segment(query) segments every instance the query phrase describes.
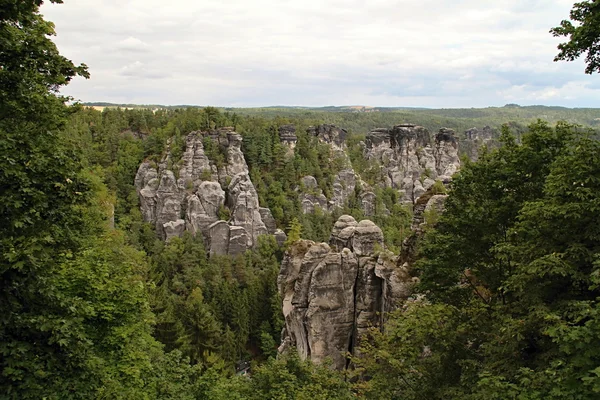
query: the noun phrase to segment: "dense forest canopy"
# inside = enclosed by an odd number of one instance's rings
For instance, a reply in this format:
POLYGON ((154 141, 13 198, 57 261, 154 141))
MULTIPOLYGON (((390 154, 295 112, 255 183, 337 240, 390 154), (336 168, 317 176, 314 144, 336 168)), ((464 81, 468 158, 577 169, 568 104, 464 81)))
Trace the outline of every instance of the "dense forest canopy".
MULTIPOLYGON (((50 38, 55 28, 39 14, 40 1, 0 1, 0 215, 0 399, 350 399, 597 399, 600 392, 600 147, 595 129, 600 123, 600 110, 512 106, 481 109, 317 109, 299 108, 221 109, 210 107, 106 107, 102 111, 69 102, 58 90, 76 76, 89 77, 85 64, 77 66, 60 54, 50 38), (416 243, 415 292, 388 320, 384 327, 373 328, 348 370, 338 371, 300 359, 294 352, 277 355, 284 320, 276 280, 287 248, 300 238, 327 242, 334 222, 344 213, 363 220, 359 187, 339 210, 304 213, 298 197, 302 177, 315 176, 320 191, 330 198, 334 177, 348 162, 373 189, 377 199, 371 219, 384 231, 385 247, 398 255, 408 243, 416 243), (152 225, 143 221, 134 180, 142 161, 161 162, 167 153, 173 165, 182 157, 188 133, 230 126, 243 136, 242 151, 261 205, 270 208, 278 228, 285 230, 289 239, 281 246, 272 236, 262 235, 253 249, 237 256, 209 256, 203 236, 187 233, 163 242, 152 225), (413 207, 399 202, 398 192, 382 185, 381 166, 363 157, 363 141, 368 130, 408 122, 422 125, 433 131, 445 126, 457 130, 459 145, 467 128, 489 126, 495 137, 473 162, 464 156, 461 168, 447 187, 438 182, 429 194, 447 192, 444 213, 428 219, 418 237, 413 231, 413 207), (348 128, 346 160, 306 130, 324 122, 348 128), (298 139, 292 155, 280 142, 278 127, 293 123, 298 139)), ((597 12, 597 1, 576 4, 572 15, 586 30, 564 23, 556 33, 586 39, 597 12)), ((222 149, 208 140, 204 148, 213 162, 223 162, 222 149)), ((565 52, 566 59, 581 54, 565 52)), ((227 208, 218 211, 227 219, 227 208)))

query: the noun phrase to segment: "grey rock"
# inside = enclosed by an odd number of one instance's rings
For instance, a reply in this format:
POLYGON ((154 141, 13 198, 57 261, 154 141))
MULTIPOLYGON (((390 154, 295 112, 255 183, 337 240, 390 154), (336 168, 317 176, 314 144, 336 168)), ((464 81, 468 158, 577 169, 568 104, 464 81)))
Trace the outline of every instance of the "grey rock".
POLYGON ((140 166, 136 174, 134 184, 138 193, 152 180, 158 178, 158 173, 156 168, 152 163, 148 161, 144 161, 140 166))
POLYGON ((350 240, 354 234, 356 225, 357 226, 358 222, 350 215, 341 215, 338 219, 334 225, 330 238, 329 242, 330 246, 340 252, 343 248, 351 247, 350 240))
POLYGON ((185 220, 179 219, 174 221, 170 221, 163 224, 164 234, 165 238, 167 241, 175 237, 181 237, 185 229, 185 220))
POLYGON ((368 191, 361 194, 360 198, 363 212, 364 212, 365 216, 373 216, 375 215, 376 207, 376 195, 372 192, 368 191))
POLYGON ((383 249, 383 241, 384 239, 383 234, 380 228, 370 220, 361 220, 355 228, 355 233, 352 239, 352 247, 354 252, 359 256, 370 256, 374 254, 376 247, 383 249))
POLYGON ((333 188, 333 195, 331 202, 333 207, 342 208, 344 207, 350 197, 354 192, 357 184, 358 178, 356 174, 352 168, 348 168, 339 172, 334 179, 333 188))
POLYGON ((254 246, 257 242, 259 236, 268 233, 267 228, 262 220, 259 208, 258 194, 247 173, 241 173, 234 176, 229 186, 228 191, 229 196, 228 200, 231 211, 231 224, 234 226, 243 227, 248 237, 248 247, 254 246))
POLYGON ((237 226, 230 226, 229 233, 229 241, 228 254, 234 256, 242 254, 249 248, 250 243, 248 235, 246 231, 243 227, 237 226))
POLYGON ((284 245, 287 239, 287 236, 284 231, 280 229, 276 229, 276 230, 274 233, 275 239, 278 245, 281 247, 284 245))
POLYGON ((481 129, 474 127, 464 132, 464 141, 465 153, 471 160, 476 161, 478 159, 481 147, 485 145, 490 148, 495 148, 498 144, 494 140, 495 132, 491 127, 486 126, 481 129))
POLYGON ((316 179, 312 176, 304 176, 301 180, 301 186, 303 190, 299 197, 302 207, 303 213, 306 214, 315 212, 316 207, 319 207, 321 210, 328 211, 328 201, 326 197, 318 186, 316 179))
POLYGON ((210 225, 209 230, 210 245, 209 248, 211 255, 224 255, 228 254, 230 237, 230 226, 224 221, 217 221, 210 225))
POLYGON ((278 130, 280 139, 281 142, 288 145, 295 145, 297 141, 296 129, 294 125, 290 124, 286 124, 288 125, 284 125, 280 126, 278 130))
POLYGON ((205 181, 200 184, 196 194, 189 195, 188 199, 186 215, 187 229, 194 234, 201 233, 206 237, 210 236, 210 225, 219 220, 218 211, 224 205, 225 199, 225 193, 217 182, 205 181))
POLYGON ((166 154, 157 167, 148 160, 141 164, 136 175, 135 184, 140 199, 142 215, 145 221, 154 224, 158 235, 164 239, 168 239, 164 225, 170 222, 185 220, 184 228, 196 235, 202 234, 211 254, 228 254, 231 240, 233 253, 242 252, 256 244, 259 235, 275 232, 274 221, 269 210, 260 207, 256 191, 248 175, 248 168, 241 150, 242 138, 230 126, 207 132, 192 132, 186 136, 186 148, 180 160, 172 160, 170 145, 166 154), (215 164, 215 160, 210 160, 203 146, 210 143, 225 157, 225 163, 215 164), (213 226, 219 220, 219 212, 222 207, 227 207, 232 217, 229 221, 213 226), (229 235, 229 228, 229 224, 235 233, 232 240, 229 235), (246 236, 246 241, 240 231, 232 228, 241 227, 246 236), (263 220, 263 215, 269 225, 269 230, 263 220), (227 184, 227 194, 223 189, 227 184))
POLYGON ((302 183, 306 189, 316 189, 318 188, 318 184, 315 177, 308 175, 309 176, 304 176, 301 180, 302 183))
POLYGON ((458 142, 453 131, 443 128, 433 137, 425 128, 409 124, 401 124, 389 129, 374 129, 366 137, 364 154, 367 159, 380 161, 385 182, 385 186, 396 189, 405 196, 400 202, 415 203, 437 179, 447 183, 460 166, 460 161, 458 155, 458 142))
POLYGON ((335 149, 342 150, 346 148, 346 141, 348 134, 346 130, 333 125, 325 124, 316 126, 312 126, 307 129, 307 132, 311 135, 318 137, 321 142, 327 143, 331 145, 335 149))
POLYGON ((313 271, 310 288, 308 295, 308 306, 305 316, 308 346, 310 351, 312 361, 318 363, 322 362, 327 358, 331 358, 335 368, 342 370, 346 365, 345 351, 352 340, 354 328, 354 291, 356 271, 358 267, 358 261, 355 255, 347 249, 341 253, 328 253, 313 271))
POLYGON ((395 258, 387 253, 377 256, 372 254, 377 243, 382 244, 383 237, 379 228, 367 219, 358 223, 350 215, 343 215, 336 222, 331 235, 330 246, 324 243, 316 244, 312 241, 300 240, 293 244, 285 254, 277 282, 279 292, 283 301, 283 310, 285 325, 282 336, 281 352, 296 350, 302 359, 308 358, 318 363, 328 358, 332 360, 334 369, 345 369, 349 364, 345 356, 348 351, 357 356, 358 346, 371 326, 381 326, 384 316, 409 297, 413 282, 406 270, 396 266, 395 258))
POLYGON ((311 246, 301 262, 297 280, 295 284, 294 295, 292 299, 292 304, 300 308, 304 308, 308 307, 308 292, 310 289, 310 283, 313 271, 325 255, 330 252, 330 247, 325 243, 321 243, 311 246))
POLYGON ((259 213, 263 222, 265 225, 269 234, 273 234, 277 231, 276 222, 269 208, 261 207, 259 207, 259 213))

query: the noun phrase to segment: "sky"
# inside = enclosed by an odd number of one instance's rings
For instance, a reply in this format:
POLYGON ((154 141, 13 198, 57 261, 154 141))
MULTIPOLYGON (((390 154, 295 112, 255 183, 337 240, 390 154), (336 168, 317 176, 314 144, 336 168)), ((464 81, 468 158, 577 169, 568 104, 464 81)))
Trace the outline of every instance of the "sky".
POLYGON ((362 105, 374 106, 447 108, 501 106, 508 103, 555 105, 570 107, 600 107, 600 75, 585 75, 585 62, 552 62, 561 39, 552 37, 548 30, 568 17, 573 0, 205 0, 65 0, 64 4, 44 4, 41 10, 45 17, 55 23, 57 35, 54 39, 62 54, 76 62, 88 64, 92 79, 77 78, 62 92, 84 102, 100 102, 177 105, 182 104, 232 107, 362 105))

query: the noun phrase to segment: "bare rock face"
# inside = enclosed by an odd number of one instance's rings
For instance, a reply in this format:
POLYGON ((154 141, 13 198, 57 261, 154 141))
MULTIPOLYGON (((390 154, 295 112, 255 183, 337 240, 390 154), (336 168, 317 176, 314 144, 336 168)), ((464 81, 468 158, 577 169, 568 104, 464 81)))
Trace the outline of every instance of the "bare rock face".
POLYGON ((315 212, 315 208, 318 207, 322 210, 328 211, 328 202, 326 197, 320 189, 316 180, 313 176, 308 175, 302 178, 301 181, 303 189, 300 195, 300 200, 304 214, 315 212))
POLYGON ((225 203, 225 193, 218 182, 205 181, 200 184, 197 192, 187 197, 187 210, 186 214, 187 222, 187 229, 193 233, 209 233, 209 229, 210 225, 219 220, 218 212, 225 203))
POLYGON ((336 150, 346 150, 346 141, 348 134, 346 130, 338 127, 334 125, 326 124, 316 126, 312 126, 308 128, 307 132, 311 135, 318 137, 321 142, 328 143, 336 150))
MULTIPOLYGON (((323 193, 314 177, 309 176, 302 178, 303 188, 300 194, 300 202, 302 206, 303 213, 313 213, 318 206, 323 211, 330 212, 344 207, 357 186, 361 184, 360 176, 354 171, 347 153, 347 147, 346 140, 348 136, 347 131, 334 125, 326 124, 321 125, 311 126, 306 130, 309 135, 317 137, 320 142, 327 144, 331 147, 331 153, 332 159, 337 158, 341 160, 343 167, 334 177, 332 195, 328 199, 323 193)), ((281 142, 287 144, 291 125, 285 125, 280 128, 280 136, 281 142)))
POLYGON ((302 240, 297 242, 286 252, 278 278, 278 289, 283 300, 283 312, 285 319, 285 327, 280 351, 287 351, 293 346, 303 359, 309 358, 318 363, 329 357, 333 362, 334 369, 348 368, 347 352, 355 354, 357 346, 369 327, 380 325, 386 312, 392 310, 410 295, 412 281, 406 269, 397 266, 394 257, 383 250, 383 233, 373 222, 366 220, 357 223, 352 216, 342 215, 333 228, 329 244, 302 240))
POLYGON ((276 242, 280 247, 284 245, 287 239, 287 236, 284 231, 280 229, 276 229, 274 233, 274 235, 276 242))
POLYGON ((377 160, 381 163, 385 181, 385 186, 397 189, 405 202, 414 203, 437 181, 448 182, 461 165, 458 155, 458 142, 453 131, 449 129, 443 128, 432 138, 428 130, 422 127, 410 124, 401 124, 389 129, 374 129, 367 136, 365 143, 365 158, 377 160))
MULTIPOLYGON (((374 129, 367 136, 363 148, 365 158, 376 161, 381 165, 384 180, 377 185, 392 188, 398 191, 400 202, 414 204, 438 181, 448 184, 453 174, 460 168, 460 160, 458 154, 458 141, 453 130, 442 128, 433 136, 426 128, 410 124, 401 124, 389 129, 385 128, 374 129)), ((348 134, 345 130, 332 125, 325 124, 308 128, 307 133, 318 138, 320 142, 330 145, 332 157, 340 159, 345 166, 334 178, 331 195, 328 199, 318 187, 318 182, 311 176, 303 178, 303 185, 299 195, 303 213, 314 213, 317 207, 324 211, 332 211, 343 208, 359 187, 360 191, 359 205, 367 217, 375 215, 377 201, 374 189, 368 186, 353 169, 347 153, 346 141, 348 134)), ((287 125, 280 128, 280 136, 282 142, 291 128, 287 125)))
POLYGON ((277 231, 276 222, 269 208, 263 207, 259 207, 259 213, 263 222, 264 222, 266 228, 269 234, 273 234, 277 231))
POLYGON ((330 208, 343 208, 352 194, 354 193, 356 187, 359 182, 359 178, 353 169, 350 167, 340 171, 335 177, 333 185, 333 195, 330 204, 330 208))
POLYGON ((257 243, 258 236, 276 232, 275 222, 269 210, 260 207, 256 190, 248 175, 248 168, 241 150, 242 137, 230 128, 223 128, 218 130, 207 132, 192 132, 186 138, 185 149, 179 161, 172 158, 173 151, 170 147, 165 156, 158 165, 150 161, 146 161, 139 167, 135 180, 135 184, 141 203, 141 210, 144 220, 155 225, 157 233, 161 238, 166 239, 182 235, 184 230, 203 235, 207 248, 211 254, 240 254, 257 243))
POLYGON ((295 125, 289 124, 287 125, 283 125, 279 127, 279 132, 280 142, 288 146, 292 151, 295 147, 297 142, 296 130, 295 125))
POLYGON ((174 237, 179 237, 183 234, 185 227, 185 221, 180 219, 174 221, 170 221, 163 224, 163 227, 167 241, 174 237))
POLYGON ((218 221, 210 225, 209 230, 209 249, 211 255, 217 254, 218 255, 228 254, 230 239, 230 226, 224 221, 218 221))
POLYGON ((468 157, 473 161, 477 161, 479 154, 480 148, 485 145, 488 146, 493 145, 494 135, 494 130, 490 126, 486 126, 481 129, 475 127, 471 128, 464 132, 464 142, 465 152, 468 157))

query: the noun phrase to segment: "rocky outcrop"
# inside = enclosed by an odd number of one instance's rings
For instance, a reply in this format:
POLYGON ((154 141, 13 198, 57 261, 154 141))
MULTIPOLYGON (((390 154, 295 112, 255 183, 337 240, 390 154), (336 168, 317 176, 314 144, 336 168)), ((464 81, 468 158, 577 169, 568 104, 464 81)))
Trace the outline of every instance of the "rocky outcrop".
POLYGON ((280 142, 287 147, 286 157, 293 157, 297 141, 296 130, 295 126, 291 124, 286 125, 279 126, 279 134, 280 142))
MULTIPOLYGON (((442 128, 434 136, 425 128, 411 124, 401 124, 390 129, 386 128, 373 129, 367 136, 364 145, 364 157, 381 165, 382 182, 378 185, 398 190, 400 202, 413 204, 439 180, 447 184, 460 166, 458 151, 459 143, 453 130, 442 128)), ((333 125, 325 124, 308 128, 307 133, 322 142, 331 146, 332 158, 339 159, 344 167, 335 175, 332 188, 327 197, 319 187, 319 183, 311 176, 304 177, 299 188, 299 198, 304 213, 313 213, 317 207, 324 211, 330 212, 344 207, 352 196, 358 195, 358 203, 366 216, 374 216, 377 202, 374 189, 364 182, 354 170, 348 157, 346 140, 348 135, 347 131, 333 125)), ((280 126, 280 137, 283 143, 293 128, 290 125, 280 126)))
POLYGON ((330 144, 334 150, 342 150, 342 151, 346 149, 346 140, 348 136, 348 132, 346 130, 330 124, 323 124, 316 126, 312 126, 307 129, 307 132, 309 135, 316 136, 321 142, 330 144))
MULTIPOLYGON (((348 136, 347 131, 334 125, 328 124, 322 124, 324 125, 312 126, 307 129, 308 135, 316 137, 321 143, 328 144, 331 148, 331 155, 332 163, 335 158, 343 167, 334 177, 330 198, 326 197, 313 176, 305 176, 302 180, 302 184, 299 188, 299 199, 302 206, 303 213, 313 213, 317 207, 323 211, 330 212, 344 207, 347 203, 350 196, 354 194, 355 189, 358 185, 365 184, 361 180, 359 175, 355 172, 348 156, 346 140, 348 136)), ((281 142, 285 144, 289 143, 290 137, 293 125, 284 125, 279 128, 281 142)), ((297 140, 294 129, 294 140, 297 140)))
POLYGON ((330 208, 343 208, 352 194, 354 193, 356 186, 360 184, 360 178, 351 167, 349 160, 348 161, 348 167, 337 173, 334 179, 333 188, 333 195, 330 201, 330 208))
POLYGON ((297 142, 296 129, 294 125, 290 124, 286 125, 279 126, 279 134, 280 142, 287 145, 293 149, 297 142))
POLYGON ((146 161, 139 167, 135 180, 135 185, 139 195, 142 215, 145 221, 155 225, 157 234, 162 238, 167 240, 180 235, 186 230, 196 235, 201 233, 211 254, 240 254, 257 243, 258 236, 269 233, 274 234, 276 230, 275 222, 269 210, 260 207, 256 190, 249 177, 248 170, 241 148, 242 138, 230 128, 223 128, 218 130, 207 132, 192 132, 186 138, 185 148, 179 160, 173 159, 174 149, 169 148, 165 156, 158 165, 150 161, 146 161))
POLYGON ((454 131, 443 128, 432 138, 428 130, 422 127, 410 124, 401 124, 389 129, 374 129, 367 135, 365 143, 365 158, 378 161, 381 165, 384 185, 398 190, 404 202, 414 203, 438 180, 447 183, 460 166, 460 162, 458 154, 458 143, 454 131))
POLYGON ((309 358, 318 363, 328 358, 332 360, 334 369, 348 368, 347 352, 354 353, 370 326, 381 326, 384 316, 410 295, 412 280, 407 269, 397 266, 395 257, 383 250, 383 235, 381 229, 368 219, 358 222, 351 216, 343 215, 336 222, 328 244, 301 240, 292 245, 285 255, 278 278, 278 287, 283 303, 283 312, 285 319, 285 327, 280 348, 281 353, 294 347, 303 359, 309 358))
POLYGON ((302 178, 300 187, 301 191, 299 200, 302 206, 302 210, 304 214, 315 212, 316 207, 319 207, 321 210, 328 211, 328 200, 319 187, 316 179, 312 176, 309 175, 302 178))
POLYGON ((462 144, 463 150, 467 156, 469 158, 474 161, 478 160, 480 148, 483 146, 495 146, 494 139, 495 134, 493 129, 489 126, 486 126, 481 129, 475 127, 471 128, 464 132, 464 139, 462 144))

